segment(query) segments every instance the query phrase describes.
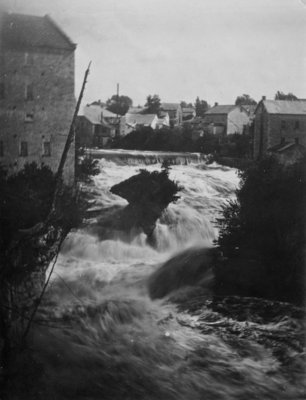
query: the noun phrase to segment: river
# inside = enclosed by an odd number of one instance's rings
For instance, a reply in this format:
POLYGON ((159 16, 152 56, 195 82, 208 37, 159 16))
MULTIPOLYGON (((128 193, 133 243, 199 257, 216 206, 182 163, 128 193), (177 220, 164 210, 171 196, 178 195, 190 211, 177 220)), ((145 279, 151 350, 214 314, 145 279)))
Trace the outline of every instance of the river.
POLYGON ((182 272, 182 262, 187 256, 211 247, 218 234, 216 222, 223 204, 234 196, 240 181, 235 169, 207 163, 199 154, 173 154, 146 152, 108 151, 101 150, 92 155, 98 158, 101 172, 83 187, 89 199, 88 219, 83 227, 69 234, 58 258, 49 291, 40 314, 55 326, 35 328, 33 335, 38 362, 43 366, 42 384, 39 389, 45 399, 85 399, 202 400, 305 399, 304 372, 304 354, 301 345, 303 323, 299 309, 284 303, 268 302, 263 300, 231 298, 214 300, 208 285, 198 286, 196 280, 185 286, 183 280, 187 270, 182 272), (139 169, 160 170, 162 161, 166 158, 171 160, 170 178, 178 182, 183 188, 178 201, 170 205, 156 226, 156 249, 149 246, 143 233, 135 231, 126 236, 106 231, 102 222, 127 204, 125 200, 109 192, 111 186, 136 174, 139 169), (166 261, 175 258, 164 278, 167 283, 182 273, 179 289, 161 299, 153 300, 149 297, 148 282, 166 261))

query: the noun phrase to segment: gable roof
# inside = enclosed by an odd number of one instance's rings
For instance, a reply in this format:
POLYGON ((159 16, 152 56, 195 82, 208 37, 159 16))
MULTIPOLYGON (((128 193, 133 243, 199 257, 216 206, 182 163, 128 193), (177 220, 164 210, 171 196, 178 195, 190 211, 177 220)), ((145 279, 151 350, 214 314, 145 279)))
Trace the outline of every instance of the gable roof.
POLYGON ((206 110, 205 115, 208 114, 227 114, 233 110, 234 109, 238 107, 239 106, 233 105, 218 105, 211 108, 207 111, 206 110))
POLYGON ((267 149, 268 152, 281 153, 286 151, 292 148, 295 148, 299 150, 304 153, 305 153, 305 148, 303 145, 293 142, 284 142, 286 143, 281 143, 271 147, 267 149))
POLYGON ((88 120, 91 124, 95 125, 99 125, 107 127, 111 127, 110 126, 103 118, 104 113, 103 115, 102 113, 103 111, 100 106, 92 105, 88 106, 85 106, 84 109, 83 114, 82 116, 88 120))
POLYGON ((27 49, 25 48, 53 48, 65 50, 74 50, 76 46, 54 21, 47 15, 43 17, 30 15, 5 13, 3 16, 3 21, 1 35, 3 44, 8 47, 27 49))
POLYGON ((306 115, 306 100, 264 100, 261 102, 264 106, 268 113, 273 114, 279 114, 302 115, 306 115))
POLYGON ((101 111, 104 118, 117 118, 117 114, 114 113, 110 111, 103 107, 101 107, 101 111))
POLYGON ((162 103, 161 105, 161 109, 164 110, 168 111, 169 110, 177 110, 180 106, 180 104, 178 103, 162 103))
POLYGON ((126 124, 134 126, 139 125, 149 125, 149 127, 157 116, 156 114, 133 114, 127 113, 126 116, 126 124))
POLYGON ((248 113, 252 115, 253 113, 254 115, 257 105, 243 105, 245 104, 241 105, 241 107, 243 107, 248 113))
POLYGON ((89 105, 91 106, 85 106, 83 110, 83 116, 87 118, 92 124, 96 125, 100 125, 102 120, 102 116, 101 115, 102 111, 100 106, 95 106, 89 105))

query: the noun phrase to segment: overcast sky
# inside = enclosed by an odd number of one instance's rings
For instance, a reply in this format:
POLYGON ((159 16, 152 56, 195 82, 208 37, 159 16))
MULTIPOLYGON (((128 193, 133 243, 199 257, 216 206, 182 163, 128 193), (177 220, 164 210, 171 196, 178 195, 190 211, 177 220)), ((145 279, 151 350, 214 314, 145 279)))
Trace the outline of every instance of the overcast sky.
POLYGON ((292 92, 299 97, 306 98, 306 0, 0 0, 1 5, 5 3, 11 11, 37 15, 50 14, 77 45, 76 56, 76 95, 78 93, 87 64, 92 59, 92 66, 86 91, 85 103, 98 99, 105 100, 116 92, 116 83, 120 82, 120 92, 131 97, 135 105, 144 103, 148 94, 159 94, 162 101, 177 102, 184 100, 193 103, 197 95, 211 104, 217 101, 221 104, 232 104, 237 96, 247 92, 258 101, 263 94, 272 99, 276 91, 292 92))

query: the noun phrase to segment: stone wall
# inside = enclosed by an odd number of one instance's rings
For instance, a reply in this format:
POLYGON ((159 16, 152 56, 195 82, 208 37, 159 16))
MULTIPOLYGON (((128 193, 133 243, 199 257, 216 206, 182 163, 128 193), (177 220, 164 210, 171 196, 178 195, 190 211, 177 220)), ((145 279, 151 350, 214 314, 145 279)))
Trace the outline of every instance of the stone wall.
POLYGON ((267 143, 268 148, 275 145, 279 144, 283 138, 286 142, 294 142, 296 138, 298 139, 300 144, 306 145, 306 115, 289 115, 273 114, 269 114, 269 133, 267 143))
POLYGON ((306 146, 306 115, 294 115, 272 114, 268 114, 263 105, 261 103, 258 107, 255 117, 254 136, 254 159, 266 154, 268 148, 280 144, 282 140, 289 142, 293 142, 297 139, 300 144, 306 146), (261 145, 261 136, 262 134, 262 143, 261 145))
MULTIPOLYGON (((24 167, 25 163, 29 163, 35 161, 38 165, 43 164, 48 165, 55 172, 58 166, 72 119, 75 105, 74 88, 74 52, 65 50, 50 50, 28 51, 16 49, 3 49, 1 66, 4 73, 4 94, 0 100, 0 140, 2 144, 2 154, 0 154, 0 163, 8 167, 10 172, 16 172, 24 167), (27 154, 23 143, 27 143, 27 154)), ((72 183, 74 179, 74 143, 69 153, 64 172, 65 183, 72 183)))

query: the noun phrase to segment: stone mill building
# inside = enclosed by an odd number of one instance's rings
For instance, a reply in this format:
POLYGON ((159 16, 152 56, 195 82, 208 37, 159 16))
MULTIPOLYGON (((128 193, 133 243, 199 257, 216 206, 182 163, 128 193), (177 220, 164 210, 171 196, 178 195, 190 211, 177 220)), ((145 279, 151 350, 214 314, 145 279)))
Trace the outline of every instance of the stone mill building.
MULTIPOLYGON (((16 172, 23 168, 26 163, 35 162, 39 165, 46 164, 55 172, 58 166, 72 119, 75 105, 74 84, 75 65, 74 54, 76 46, 54 21, 47 15, 42 17, 18 14, 6 13, 0 16, 0 164, 8 169, 10 173, 16 172)), ((74 179, 74 163, 75 155, 73 144, 67 159, 64 174, 65 183, 72 183, 74 179)))

